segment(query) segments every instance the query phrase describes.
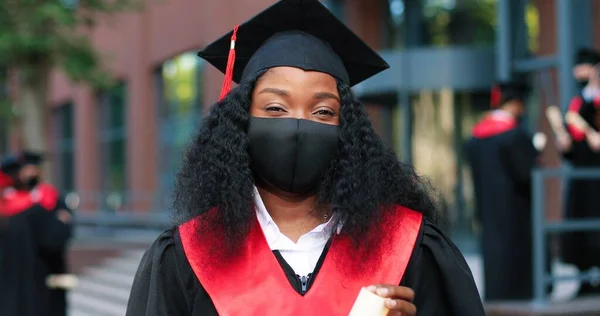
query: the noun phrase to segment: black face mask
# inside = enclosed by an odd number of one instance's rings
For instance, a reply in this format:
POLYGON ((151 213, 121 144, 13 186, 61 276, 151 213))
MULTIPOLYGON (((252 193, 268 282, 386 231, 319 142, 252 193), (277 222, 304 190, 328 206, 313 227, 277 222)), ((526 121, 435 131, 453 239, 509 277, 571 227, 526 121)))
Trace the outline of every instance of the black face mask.
POLYGON ((266 182, 284 191, 292 193, 307 193, 316 189, 321 178, 332 160, 336 156, 338 149, 339 127, 334 125, 319 123, 308 120, 289 118, 261 118, 251 117, 248 133, 249 139, 249 146, 248 151, 251 158, 253 171, 266 182))
POLYGON ((26 184, 29 188, 30 189, 32 189, 38 185, 40 181, 39 177, 31 177, 27 179, 26 184))
POLYGON ((580 80, 578 81, 577 82, 577 83, 580 89, 582 89, 586 87, 588 85, 589 81, 587 80, 580 80))
POLYGON ((27 191, 31 190, 36 187, 39 183, 39 177, 31 177, 29 178, 28 178, 24 181, 16 180, 14 184, 15 189, 22 190, 27 190, 27 191))

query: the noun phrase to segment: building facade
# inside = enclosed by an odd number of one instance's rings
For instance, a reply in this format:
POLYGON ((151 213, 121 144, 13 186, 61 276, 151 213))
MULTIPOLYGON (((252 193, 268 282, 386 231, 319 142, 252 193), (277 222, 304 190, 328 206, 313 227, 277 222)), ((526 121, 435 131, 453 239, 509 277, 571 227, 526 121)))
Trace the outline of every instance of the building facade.
MULTIPOLYGON (((119 15, 103 21, 89 36, 100 50, 106 53, 106 66, 119 82, 109 91, 93 91, 89 87, 71 84, 60 72, 53 75, 50 101, 52 181, 64 191, 75 191, 80 195, 82 211, 163 211, 168 208, 170 192, 183 149, 202 117, 217 98, 221 87, 222 74, 195 56, 195 52, 276 0, 170 0, 150 4, 143 12, 119 15)), ((375 127, 386 143, 396 149, 402 159, 412 163, 438 187, 445 199, 451 223, 458 231, 473 232, 473 196, 469 174, 462 155, 462 146, 475 122, 487 109, 490 86, 496 78, 506 78, 517 71, 500 69, 498 65, 506 59, 502 52, 509 42, 521 42, 523 56, 549 56, 557 53, 557 13, 563 0, 325 0, 325 4, 366 42, 381 51, 393 68, 356 88, 356 92, 365 102, 375 127), (510 31, 507 43, 502 10, 508 10, 518 22, 519 28, 510 31)), ((589 42, 600 43, 599 26, 600 0, 577 0, 579 8, 589 11, 589 42)), ((547 125, 539 115, 540 104, 547 101, 537 92, 531 100, 532 126, 547 130, 547 125)), ((9 141, 7 124, 0 124, 0 152, 16 148, 18 144, 9 141)), ((544 152, 546 164, 557 165, 559 156, 551 149, 544 152)), ((558 185, 548 187, 550 193, 558 190, 558 185)), ((555 73, 550 72, 551 78, 558 78, 555 73)))

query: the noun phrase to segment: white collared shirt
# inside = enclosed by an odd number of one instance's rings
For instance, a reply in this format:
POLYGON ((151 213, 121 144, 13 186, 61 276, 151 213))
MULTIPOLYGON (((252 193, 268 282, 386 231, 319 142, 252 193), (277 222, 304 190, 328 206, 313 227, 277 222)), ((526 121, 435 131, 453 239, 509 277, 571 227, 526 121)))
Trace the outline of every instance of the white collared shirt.
POLYGON ((296 244, 286 236, 281 233, 277 225, 268 212, 259 194, 257 189, 255 189, 255 200, 257 212, 257 218, 265 236, 267 242, 271 250, 278 250, 285 260, 298 276, 305 276, 313 272, 320 257, 333 231, 333 222, 331 218, 327 222, 317 226, 311 231, 301 236, 296 244))
POLYGON ((591 102, 595 99, 598 94, 600 94, 600 90, 587 86, 582 89, 582 95, 583 99, 587 102, 591 102))

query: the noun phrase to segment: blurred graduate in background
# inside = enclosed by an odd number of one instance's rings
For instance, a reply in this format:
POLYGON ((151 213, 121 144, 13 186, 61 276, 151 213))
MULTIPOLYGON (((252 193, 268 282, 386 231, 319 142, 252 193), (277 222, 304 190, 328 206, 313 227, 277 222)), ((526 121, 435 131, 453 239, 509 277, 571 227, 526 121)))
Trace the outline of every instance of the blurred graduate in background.
MULTIPOLYGON (((568 135, 558 142, 558 147, 565 159, 571 163, 574 168, 600 168, 600 138, 598 131, 600 120, 600 73, 599 69, 600 59, 600 53, 590 49, 581 49, 577 52, 573 74, 581 89, 579 95, 573 97, 569 105, 567 115, 577 114, 584 121, 583 125, 570 122, 567 126, 568 135)), ((568 188, 565 218, 570 219, 600 218, 600 180, 592 179, 573 179, 569 181, 568 188)), ((576 265, 581 272, 600 266, 600 232, 573 232, 563 234, 562 255, 565 262, 576 265)), ((594 285, 588 282, 582 282, 578 295, 595 294, 600 293, 600 286, 594 285)))
POLYGON ((0 169, 5 185, 0 194, 0 212, 4 223, 0 239, 0 252, 2 256, 0 263, 0 316, 23 316, 36 315, 61 316, 66 315, 66 300, 65 289, 73 285, 74 277, 66 275, 65 251, 71 235, 71 212, 57 190, 48 184, 41 182, 41 171, 39 166, 42 161, 42 155, 30 152, 24 152, 3 159, 0 169))
POLYGON ((485 287, 485 299, 489 301, 527 299, 532 298, 532 268, 530 192, 530 174, 536 164, 539 152, 545 145, 545 137, 533 144, 535 138, 521 123, 526 110, 525 102, 529 92, 529 86, 516 82, 502 82, 493 87, 491 95, 491 103, 492 111, 474 126, 471 139, 466 146, 467 157, 471 167, 476 199, 476 213, 482 226, 482 249, 484 265, 485 287))

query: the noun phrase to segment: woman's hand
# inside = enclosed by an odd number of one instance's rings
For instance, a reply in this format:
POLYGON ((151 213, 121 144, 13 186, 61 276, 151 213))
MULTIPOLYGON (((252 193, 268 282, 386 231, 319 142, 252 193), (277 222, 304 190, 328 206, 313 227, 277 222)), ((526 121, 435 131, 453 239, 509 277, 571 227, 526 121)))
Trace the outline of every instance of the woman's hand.
POLYGON ((415 316, 417 312, 416 307, 412 302, 415 294, 413 290, 407 287, 388 285, 374 285, 367 288, 370 291, 384 298, 387 298, 385 302, 386 307, 390 310, 389 316, 415 316))

